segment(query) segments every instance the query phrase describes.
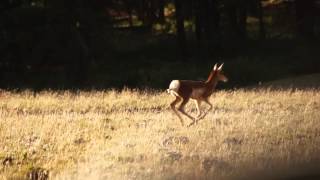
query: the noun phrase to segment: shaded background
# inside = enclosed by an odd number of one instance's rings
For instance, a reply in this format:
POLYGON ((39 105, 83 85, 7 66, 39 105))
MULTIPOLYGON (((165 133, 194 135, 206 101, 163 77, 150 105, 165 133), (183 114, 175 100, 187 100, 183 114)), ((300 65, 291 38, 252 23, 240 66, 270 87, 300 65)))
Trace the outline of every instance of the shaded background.
POLYGON ((314 0, 91 0, 1 0, 0 5, 0 88, 17 89, 31 88, 37 90, 46 88, 61 89, 77 88, 86 89, 121 88, 125 87, 136 88, 166 88, 172 79, 191 79, 200 80, 205 79, 214 64, 218 62, 225 62, 225 71, 231 82, 219 86, 225 88, 231 88, 257 84, 276 79, 285 78, 306 74, 320 73, 320 45, 319 41, 320 33, 320 0, 314 0))

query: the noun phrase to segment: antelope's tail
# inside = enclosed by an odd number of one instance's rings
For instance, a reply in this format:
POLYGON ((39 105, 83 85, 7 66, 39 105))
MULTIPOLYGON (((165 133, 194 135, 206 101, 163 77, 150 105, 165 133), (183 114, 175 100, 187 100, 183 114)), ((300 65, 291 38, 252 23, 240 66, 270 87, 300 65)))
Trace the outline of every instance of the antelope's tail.
POLYGON ((180 95, 173 89, 166 89, 166 92, 175 97, 180 95))

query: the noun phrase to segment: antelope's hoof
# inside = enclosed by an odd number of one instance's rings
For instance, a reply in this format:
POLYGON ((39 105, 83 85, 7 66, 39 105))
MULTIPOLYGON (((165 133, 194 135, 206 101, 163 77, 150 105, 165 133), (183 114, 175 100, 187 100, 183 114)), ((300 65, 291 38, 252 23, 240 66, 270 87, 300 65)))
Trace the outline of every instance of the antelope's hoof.
POLYGON ((188 125, 186 126, 189 127, 190 127, 196 123, 195 121, 193 122, 192 122, 188 125))

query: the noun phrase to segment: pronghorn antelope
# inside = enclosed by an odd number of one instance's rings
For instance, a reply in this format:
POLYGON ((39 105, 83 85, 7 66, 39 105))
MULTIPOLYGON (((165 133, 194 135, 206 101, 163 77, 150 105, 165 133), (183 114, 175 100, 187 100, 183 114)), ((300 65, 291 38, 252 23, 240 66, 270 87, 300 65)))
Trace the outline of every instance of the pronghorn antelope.
POLYGON ((219 67, 215 64, 209 75, 207 80, 205 81, 179 80, 174 80, 170 82, 169 88, 167 92, 176 98, 170 105, 175 114, 178 116, 183 127, 184 123, 182 117, 179 115, 178 110, 184 115, 191 119, 192 121, 188 126, 192 125, 202 118, 212 109, 212 105, 209 101, 209 97, 213 92, 219 80, 220 81, 227 82, 228 78, 224 75, 222 70, 223 62, 219 67), (197 110, 197 114, 196 119, 184 111, 184 106, 188 103, 189 99, 193 99, 195 102, 197 110), (200 104, 203 101, 208 104, 210 107, 206 113, 202 117, 201 114, 200 104), (177 111, 175 105, 181 101, 182 101, 177 111))

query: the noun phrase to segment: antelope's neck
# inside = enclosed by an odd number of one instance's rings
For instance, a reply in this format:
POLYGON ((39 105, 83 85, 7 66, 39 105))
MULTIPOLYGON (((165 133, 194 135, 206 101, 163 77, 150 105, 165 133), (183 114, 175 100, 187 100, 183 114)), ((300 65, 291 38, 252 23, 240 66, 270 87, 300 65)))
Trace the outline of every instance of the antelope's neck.
POLYGON ((218 82, 217 73, 218 72, 211 72, 209 75, 209 76, 206 82, 204 82, 208 85, 210 86, 208 87, 212 87, 213 90, 216 86, 218 82))

